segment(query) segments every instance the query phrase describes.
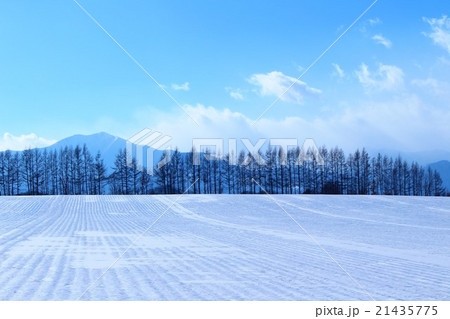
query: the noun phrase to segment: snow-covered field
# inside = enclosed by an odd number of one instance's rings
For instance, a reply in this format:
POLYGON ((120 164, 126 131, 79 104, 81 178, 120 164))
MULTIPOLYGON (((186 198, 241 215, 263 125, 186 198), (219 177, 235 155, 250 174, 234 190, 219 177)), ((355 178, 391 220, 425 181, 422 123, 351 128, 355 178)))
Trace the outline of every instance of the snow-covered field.
POLYGON ((79 298, 88 287, 93 286, 82 296, 81 300, 369 300, 368 294, 348 276, 352 276, 376 300, 418 300, 423 299, 450 300, 450 198, 430 198, 367 196, 274 196, 286 213, 267 195, 187 195, 180 198, 154 226, 128 250, 118 262, 96 282, 97 278, 176 200, 178 196, 112 196, 0 197, 0 300, 74 300, 79 298), (301 225, 330 255, 323 250, 302 230, 301 225), (342 269, 329 257, 331 256, 341 265, 342 269), (288 215, 298 221, 298 226, 288 215))

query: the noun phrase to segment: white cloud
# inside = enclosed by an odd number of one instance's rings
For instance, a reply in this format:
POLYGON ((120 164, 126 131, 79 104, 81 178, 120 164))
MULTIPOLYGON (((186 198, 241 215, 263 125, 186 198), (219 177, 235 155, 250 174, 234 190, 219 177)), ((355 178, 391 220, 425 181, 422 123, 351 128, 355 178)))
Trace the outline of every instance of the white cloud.
POLYGON ((300 72, 301 72, 305 70, 305 67, 301 65, 297 64, 296 65, 296 69, 300 72))
POLYGON ((366 147, 370 149, 390 149, 414 151, 440 149, 448 149, 450 145, 450 127, 447 123, 450 119, 450 110, 433 107, 425 104, 416 95, 402 95, 382 102, 362 101, 355 101, 353 105, 343 111, 328 117, 317 118, 310 121, 299 117, 286 118, 282 120, 261 119, 260 129, 268 134, 284 135, 289 138, 293 131, 302 139, 308 137, 313 137, 318 145, 326 145, 330 147, 337 145, 348 151, 352 151, 358 147, 366 147))
POLYGON ((238 91, 231 91, 230 94, 231 97, 237 100, 243 100, 244 98, 243 94, 238 91))
POLYGON ((391 41, 380 34, 376 34, 378 35, 375 35, 371 38, 378 44, 380 44, 386 47, 386 48, 390 48, 392 47, 392 43, 391 41))
POLYGON ((284 95, 279 98, 283 101, 299 104, 303 104, 305 96, 316 96, 320 95, 322 91, 318 89, 310 87, 304 82, 296 79, 296 78, 288 76, 278 71, 273 71, 266 74, 255 74, 251 76, 248 82, 258 87, 259 89, 259 93, 263 96, 277 96, 284 95), (292 86, 285 94, 284 92, 292 85, 292 86))
POLYGON ((335 70, 335 72, 333 72, 333 75, 340 77, 338 78, 342 78, 346 75, 345 74, 343 70, 337 63, 332 63, 333 66, 335 70))
POLYGON ((435 95, 448 95, 450 92, 450 84, 446 82, 440 81, 434 78, 427 78, 425 79, 414 79, 410 82, 414 85, 422 88, 427 90, 435 95))
POLYGON ((189 91, 190 90, 189 83, 190 82, 186 82, 182 84, 173 84, 171 85, 172 89, 177 90, 189 91))
POLYGON ((373 26, 374 25, 380 24, 381 22, 381 21, 377 16, 376 18, 372 18, 368 20, 368 23, 373 26))
POLYGON ((233 99, 240 100, 244 100, 244 96, 241 89, 234 89, 230 87, 226 87, 225 89, 230 95, 233 99))
POLYGON ((181 113, 160 113, 155 116, 154 110, 148 110, 148 118, 155 122, 149 123, 141 123, 142 127, 149 127, 174 137, 172 146, 179 146, 181 150, 189 150, 192 145, 192 138, 249 138, 254 142, 261 138, 298 138, 300 142, 305 138, 313 137, 318 145, 326 145, 330 147, 339 146, 348 151, 353 151, 358 147, 366 147, 370 149, 393 149, 409 151, 418 151, 450 148, 450 110, 427 105, 416 96, 404 94, 381 102, 355 101, 353 105, 336 114, 310 120, 298 116, 286 117, 281 119, 263 118, 252 127, 253 120, 242 113, 232 111, 228 109, 217 109, 211 106, 198 105, 194 106, 186 105, 185 109, 201 125, 198 126, 181 113))
POLYGON ((143 127, 147 127, 164 133, 173 137, 171 144, 173 147, 177 146, 183 150, 189 150, 192 146, 192 138, 216 138, 249 137, 256 136, 251 128, 251 120, 239 112, 234 112, 229 109, 217 109, 211 106, 205 106, 201 104, 195 105, 184 105, 183 108, 199 125, 197 125, 182 112, 176 109, 170 111, 156 110, 153 108, 143 109, 134 115, 137 121, 134 125, 133 131, 136 126, 143 127))
POLYGON ((372 18, 364 21, 360 24, 359 29, 360 31, 364 33, 368 32, 368 29, 374 27, 374 26, 382 23, 382 22, 377 16, 376 18, 372 18))
POLYGON ((442 56, 438 58, 438 61, 443 64, 449 66, 450 66, 450 60, 443 56, 442 56))
POLYGON ((378 70, 374 73, 371 73, 367 65, 363 63, 360 67, 355 73, 358 79, 363 86, 368 89, 374 89, 382 91, 393 91, 398 89, 403 86, 403 71, 398 67, 393 65, 389 65, 379 64, 378 70))
POLYGON ((440 46, 446 50, 450 54, 450 19, 445 14, 441 19, 434 18, 428 19, 430 18, 423 18, 423 20, 429 24, 431 28, 432 32, 428 33, 424 33, 424 35, 432 39, 435 44, 440 46))
POLYGON ((15 136, 7 132, 3 134, 2 138, 0 140, 0 151, 9 150, 14 150, 18 151, 23 150, 30 148, 36 148, 45 147, 55 143, 57 140, 48 140, 38 136, 34 133, 21 135, 19 136, 15 136))

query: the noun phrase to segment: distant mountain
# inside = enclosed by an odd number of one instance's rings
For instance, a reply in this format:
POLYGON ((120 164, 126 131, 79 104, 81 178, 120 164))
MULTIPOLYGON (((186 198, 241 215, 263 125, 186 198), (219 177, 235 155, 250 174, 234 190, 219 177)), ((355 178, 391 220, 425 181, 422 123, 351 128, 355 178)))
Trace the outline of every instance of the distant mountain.
POLYGON ((414 161, 421 165, 425 166, 429 164, 444 160, 450 160, 450 152, 445 150, 437 150, 425 151, 409 152, 392 150, 390 149, 374 150, 368 149, 370 155, 375 156, 379 153, 386 155, 391 156, 395 158, 399 155, 405 160, 410 163, 414 161))
MULTIPOLYGON (((86 145, 86 146, 94 158, 98 151, 100 152, 106 167, 111 172, 116 156, 120 150, 126 148, 126 140, 103 132, 90 135, 75 135, 61 140, 52 145, 41 149, 54 150, 59 150, 65 147, 73 147, 86 145)), ((159 159, 163 154, 164 151, 155 150, 153 154, 155 159, 159 159)), ((146 154, 144 151, 144 159, 146 162, 146 154)))
POLYGON ((116 154, 118 153, 120 149, 124 149, 126 146, 126 140, 119 137, 114 136, 104 132, 94 134, 90 135, 75 135, 61 140, 50 146, 46 147, 47 150, 58 150, 67 146, 70 147, 70 146, 74 147, 78 145, 81 146, 86 145, 89 150, 94 158, 98 151, 100 152, 108 169, 110 169, 113 165, 116 154))
POLYGON ((443 181, 443 185, 446 187, 447 191, 450 191, 450 161, 446 160, 442 160, 428 165, 430 167, 435 170, 439 173, 443 181))

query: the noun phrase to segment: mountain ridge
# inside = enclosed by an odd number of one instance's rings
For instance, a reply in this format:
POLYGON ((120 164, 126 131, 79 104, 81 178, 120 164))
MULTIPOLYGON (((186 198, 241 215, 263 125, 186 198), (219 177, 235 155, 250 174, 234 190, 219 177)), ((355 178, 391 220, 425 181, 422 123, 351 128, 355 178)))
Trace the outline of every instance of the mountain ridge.
POLYGON ((58 150, 65 147, 74 147, 78 145, 81 146, 85 145, 94 157, 99 151, 108 170, 111 169, 114 163, 115 157, 119 150, 126 148, 126 140, 116 136, 110 134, 105 132, 101 132, 97 133, 88 135, 78 134, 65 138, 49 146, 40 149, 54 150, 58 150))

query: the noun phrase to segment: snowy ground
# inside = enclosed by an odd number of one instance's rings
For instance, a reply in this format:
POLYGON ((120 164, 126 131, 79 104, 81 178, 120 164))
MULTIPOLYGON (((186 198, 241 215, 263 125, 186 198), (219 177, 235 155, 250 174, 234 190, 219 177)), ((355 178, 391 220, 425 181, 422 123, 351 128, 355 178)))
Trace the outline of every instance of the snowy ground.
MULTIPOLYGON (((232 196, 188 195, 181 198, 81 299, 86 300, 369 300, 368 295, 319 247, 303 231, 290 217, 267 196, 257 195, 232 196)), ((162 214, 178 196, 62 196, 58 197, 0 197, 0 300, 73 300, 78 298, 138 236, 162 214)), ((429 198, 366 196, 295 196, 273 196, 285 210, 376 300, 418 300, 423 299, 450 300, 450 198, 429 198)))

